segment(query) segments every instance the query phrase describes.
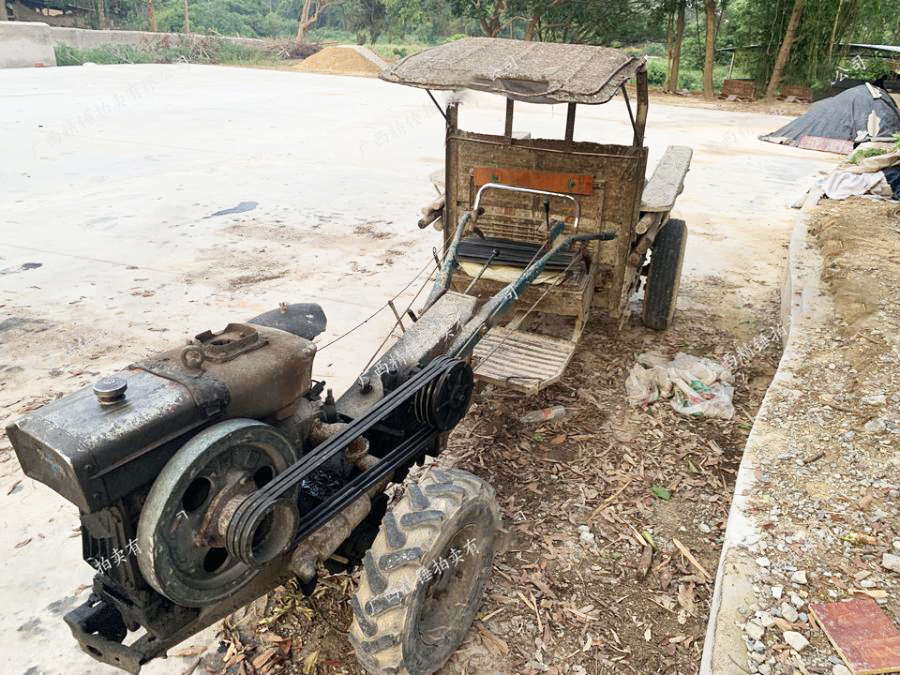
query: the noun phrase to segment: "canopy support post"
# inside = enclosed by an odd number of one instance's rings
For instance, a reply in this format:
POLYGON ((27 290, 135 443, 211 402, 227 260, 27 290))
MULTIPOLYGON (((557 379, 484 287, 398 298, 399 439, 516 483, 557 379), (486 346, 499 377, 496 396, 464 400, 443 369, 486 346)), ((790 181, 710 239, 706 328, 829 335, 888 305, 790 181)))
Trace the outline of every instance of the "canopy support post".
POLYGON ((636 78, 637 100, 637 117, 635 131, 634 145, 639 147, 643 146, 645 135, 649 104, 648 81, 648 77, 645 65, 637 71, 636 78))
MULTIPOLYGON (((456 156, 454 151, 457 146, 453 138, 458 131, 458 125, 459 101, 452 97, 446 108, 445 154, 444 169, 444 196, 445 200, 444 213, 444 223, 451 223, 458 219, 455 198, 458 193, 458 187, 456 183, 456 173, 457 167, 456 156)), ((443 251, 446 252, 453 234, 450 227, 446 226, 443 229, 443 251)), ((442 265, 438 264, 439 270, 442 265)))
POLYGON ((627 109, 629 116, 634 132, 635 140, 637 137, 638 131, 637 127, 634 113, 631 104, 629 95, 627 91, 626 85, 623 83, 621 86, 621 90, 623 94, 624 99, 626 103, 627 109))
POLYGON ((446 121, 447 120, 447 116, 441 106, 436 99, 430 90, 426 89, 426 91, 434 104, 437 108, 446 121))
POLYGON ((565 140, 568 142, 572 142, 574 138, 574 131, 577 103, 567 103, 567 114, 565 136, 565 140))
POLYGON ((512 139, 513 123, 514 101, 512 98, 507 98, 506 104, 505 127, 504 135, 508 141, 512 139))

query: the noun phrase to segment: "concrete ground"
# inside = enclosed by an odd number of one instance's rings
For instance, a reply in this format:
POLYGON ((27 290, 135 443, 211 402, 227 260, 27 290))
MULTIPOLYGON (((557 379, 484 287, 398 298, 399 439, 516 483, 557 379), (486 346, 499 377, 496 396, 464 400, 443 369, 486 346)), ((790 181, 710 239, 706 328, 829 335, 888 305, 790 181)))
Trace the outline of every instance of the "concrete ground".
MULTIPOLYGON (((274 308, 281 301, 317 301, 330 319, 321 346, 370 316, 426 266, 440 237, 432 230, 417 230, 418 208, 434 197, 426 176, 442 164, 443 121, 424 92, 364 79, 224 67, 139 65, 0 71, 0 422, 7 423, 21 413, 192 334, 274 308), (244 203, 242 212, 212 215, 244 203)), ((755 136, 785 124, 785 117, 651 105, 648 136, 652 167, 669 143, 694 146, 694 163, 675 213, 691 227, 681 303, 707 304, 720 322, 739 330, 744 307, 770 299, 779 286, 793 213, 786 207, 817 172, 834 164, 829 155, 764 144, 755 136)), ((60 617, 85 598, 92 571, 80 558, 76 509, 43 486, 24 478, 4 438, 0 443, 0 543, 7 552, 0 563, 1 629, 5 636, 6 672, 83 674, 109 672, 78 651, 60 617)), ((317 357, 315 375, 340 389, 367 361, 394 321, 384 310, 348 338, 325 349, 317 357)), ((580 112, 576 138, 630 142, 630 130, 623 102, 580 112)), ((564 109, 518 105, 516 127, 538 136, 561 137, 564 126, 564 109)), ((502 129, 502 101, 478 95, 460 116, 463 128, 502 129)), ((147 667, 146 672, 175 672, 191 661, 179 658, 147 667)))

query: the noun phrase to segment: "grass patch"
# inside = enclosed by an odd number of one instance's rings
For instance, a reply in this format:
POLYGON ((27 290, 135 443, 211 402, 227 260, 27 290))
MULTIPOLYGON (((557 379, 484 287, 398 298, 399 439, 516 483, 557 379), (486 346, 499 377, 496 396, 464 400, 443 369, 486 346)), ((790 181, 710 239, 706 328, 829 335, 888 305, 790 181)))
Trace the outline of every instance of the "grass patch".
POLYGON ((854 152, 848 161, 850 164, 857 165, 864 159, 883 155, 888 153, 887 150, 879 148, 867 148, 865 149, 861 149, 854 152))
POLYGON ((155 45, 136 46, 132 45, 110 45, 89 49, 78 49, 63 45, 55 46, 56 57, 58 66, 82 65, 86 63, 107 64, 186 63, 221 64, 240 64, 253 65, 270 64, 281 60, 282 49, 275 47, 252 47, 209 38, 168 40, 155 45))

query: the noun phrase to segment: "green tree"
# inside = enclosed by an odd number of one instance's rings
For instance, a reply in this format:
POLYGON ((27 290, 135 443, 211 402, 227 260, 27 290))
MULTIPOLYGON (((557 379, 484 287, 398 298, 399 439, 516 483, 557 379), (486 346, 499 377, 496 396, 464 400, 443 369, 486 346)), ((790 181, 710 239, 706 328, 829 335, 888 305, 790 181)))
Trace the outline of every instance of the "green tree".
POLYGON ((325 9, 333 6, 341 4, 344 0, 303 0, 300 9, 295 40, 298 44, 304 42, 307 30, 316 24, 325 9))
MULTIPOLYGON (((804 0, 795 0, 784 38, 782 41, 775 63, 773 73, 768 84, 766 95, 766 100, 772 100, 777 92, 781 80, 785 65, 790 55, 797 31, 799 21, 803 10, 804 0)), ((834 45, 832 41, 829 46, 829 58, 832 54, 834 45)), ((836 32, 836 25, 832 33, 836 32)))
POLYGON ((363 44, 367 41, 374 44, 385 28, 387 17, 387 10, 384 2, 380 0, 351 0, 343 5, 348 24, 348 28, 356 34, 358 43, 363 44))
POLYGON ((713 70, 714 66, 716 34, 718 23, 717 7, 716 0, 704 0, 704 5, 706 22, 705 37, 705 49, 703 89, 705 98, 710 99, 714 97, 713 80, 713 70))
MULTIPOLYGON (((793 42, 782 67, 782 82, 822 87, 834 78, 837 67, 847 58, 847 50, 842 45, 852 42, 896 44, 900 36, 900 17, 895 0, 817 0, 805 3, 797 20, 793 42)), ((762 85, 767 85, 775 71, 775 65, 790 23, 795 5, 794 0, 735 0, 730 16, 734 25, 735 44, 754 47, 738 52, 741 65, 762 85)))
POLYGON ((656 7, 657 13, 665 16, 666 32, 666 53, 667 59, 666 76, 664 86, 664 91, 674 93, 678 88, 682 49, 684 41, 686 18, 689 0, 662 0, 656 7))
POLYGON ((396 37, 400 37, 411 34, 427 42, 435 42, 457 33, 464 32, 463 25, 464 20, 454 16, 453 10, 445 0, 384 0, 387 11, 386 32, 396 37))
POLYGON ((451 7, 455 15, 467 17, 477 21, 484 35, 490 37, 498 37, 506 21, 507 0, 450 0, 451 7))

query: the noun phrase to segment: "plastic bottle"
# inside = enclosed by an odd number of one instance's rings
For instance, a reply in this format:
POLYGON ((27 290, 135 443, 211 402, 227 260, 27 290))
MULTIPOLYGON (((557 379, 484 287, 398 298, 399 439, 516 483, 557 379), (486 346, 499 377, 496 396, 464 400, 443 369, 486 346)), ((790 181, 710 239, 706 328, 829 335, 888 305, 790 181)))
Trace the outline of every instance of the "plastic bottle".
POLYGON ((561 418, 566 415, 567 410, 564 406, 558 405, 553 407, 532 411, 527 413, 520 418, 522 423, 528 424, 539 423, 561 418))

